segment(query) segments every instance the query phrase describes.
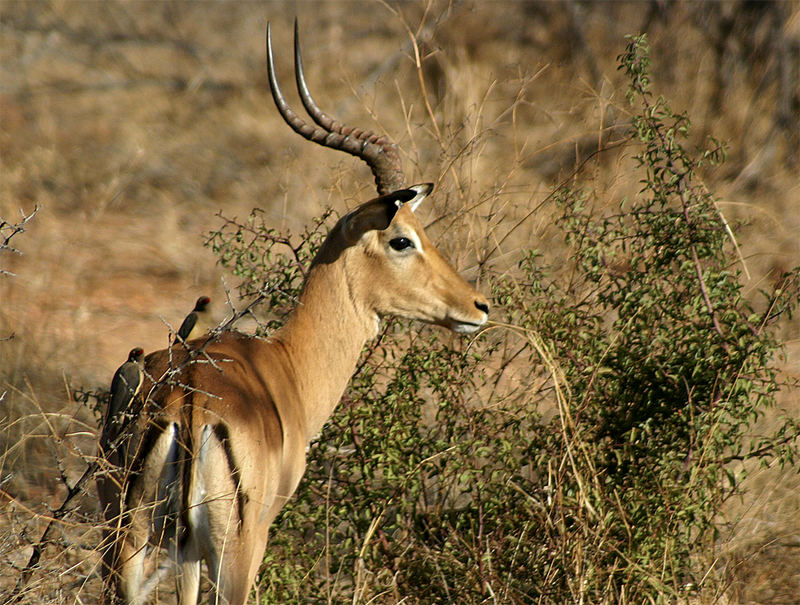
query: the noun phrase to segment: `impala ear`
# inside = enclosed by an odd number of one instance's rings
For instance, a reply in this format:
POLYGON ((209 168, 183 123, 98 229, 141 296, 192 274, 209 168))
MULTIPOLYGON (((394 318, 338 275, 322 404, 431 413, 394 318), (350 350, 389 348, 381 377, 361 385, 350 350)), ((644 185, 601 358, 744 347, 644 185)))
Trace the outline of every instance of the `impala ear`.
POLYGON ((347 241, 352 244, 359 240, 366 232, 373 230, 384 230, 389 227, 395 215, 404 204, 408 204, 413 212, 418 205, 430 192, 433 188, 433 184, 426 183, 395 191, 379 197, 363 204, 344 217, 344 231, 347 241))
POLYGON ((349 244, 355 244, 366 232, 374 230, 384 230, 389 226, 400 206, 395 199, 388 199, 392 196, 387 195, 364 203, 343 218, 343 226, 345 237, 349 244))
POLYGON ((405 191, 413 191, 416 195, 405 203, 408 203, 413 213, 419 205, 432 191, 434 186, 433 183, 421 183, 410 187, 410 188, 405 191))

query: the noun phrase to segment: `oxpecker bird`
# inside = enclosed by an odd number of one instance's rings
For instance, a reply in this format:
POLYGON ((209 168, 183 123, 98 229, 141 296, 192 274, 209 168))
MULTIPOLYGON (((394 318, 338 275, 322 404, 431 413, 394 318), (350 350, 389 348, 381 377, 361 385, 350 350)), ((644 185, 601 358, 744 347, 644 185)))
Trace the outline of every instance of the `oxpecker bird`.
POLYGON ((197 299, 194 309, 186 316, 177 333, 178 339, 185 342, 193 338, 197 338, 208 330, 210 326, 208 319, 210 312, 209 306, 211 301, 210 297, 206 296, 202 296, 197 299))
POLYGON ((102 440, 105 445, 115 439, 124 421, 124 415, 133 399, 138 393, 142 383, 144 351, 140 346, 129 351, 128 360, 119 367, 114 375, 111 385, 110 401, 107 416, 104 424, 102 440))

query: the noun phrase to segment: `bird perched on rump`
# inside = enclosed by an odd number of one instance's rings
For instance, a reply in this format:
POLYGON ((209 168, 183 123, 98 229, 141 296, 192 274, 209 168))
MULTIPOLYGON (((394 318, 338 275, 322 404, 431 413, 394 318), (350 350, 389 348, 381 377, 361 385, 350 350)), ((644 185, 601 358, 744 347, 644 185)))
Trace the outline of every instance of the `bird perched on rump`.
POLYGON ((210 327, 209 317, 211 312, 209 307, 211 300, 209 296, 201 296, 197 300, 193 309, 186 317, 183 321, 177 333, 178 340, 184 342, 198 337, 207 332, 210 327))
POLYGON ((116 438, 122 426, 125 414, 134 398, 138 393, 142 385, 144 350, 140 347, 136 347, 130 350, 127 361, 120 366, 115 373, 111 383, 110 400, 103 428, 102 442, 107 445, 116 438))

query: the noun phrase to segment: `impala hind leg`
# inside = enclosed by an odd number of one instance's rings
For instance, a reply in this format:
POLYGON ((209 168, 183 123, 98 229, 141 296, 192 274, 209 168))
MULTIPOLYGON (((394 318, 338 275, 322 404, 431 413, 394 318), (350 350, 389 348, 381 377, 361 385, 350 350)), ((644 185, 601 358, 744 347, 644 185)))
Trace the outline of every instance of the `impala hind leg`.
POLYGON ((213 573, 210 565, 210 575, 212 580, 214 593, 209 602, 215 605, 245 605, 259 565, 254 567, 240 557, 228 557, 217 566, 217 573, 213 573))
POLYGON ((115 605, 132 605, 144 602, 146 597, 142 592, 148 537, 148 523, 141 511, 132 511, 115 520, 119 525, 104 532, 103 573, 103 587, 102 602, 115 605))
POLYGON ((251 541, 239 536, 231 541, 226 547, 224 553, 221 557, 215 551, 208 557, 209 573, 213 585, 214 595, 209 602, 215 605, 245 605, 252 586, 264 555, 267 540, 266 531, 263 535, 251 536, 251 541))
POLYGON ((176 572, 176 580, 178 599, 179 605, 194 605, 198 602, 200 585, 201 565, 201 558, 200 551, 196 542, 191 536, 184 544, 176 548, 175 559, 177 565, 176 572))
POLYGON ((115 596, 111 603, 123 603, 127 605, 139 605, 144 602, 144 596, 142 590, 144 579, 144 568, 146 553, 147 539, 136 539, 135 535, 128 534, 121 541, 121 546, 115 554, 113 573, 116 577, 112 578, 115 596))

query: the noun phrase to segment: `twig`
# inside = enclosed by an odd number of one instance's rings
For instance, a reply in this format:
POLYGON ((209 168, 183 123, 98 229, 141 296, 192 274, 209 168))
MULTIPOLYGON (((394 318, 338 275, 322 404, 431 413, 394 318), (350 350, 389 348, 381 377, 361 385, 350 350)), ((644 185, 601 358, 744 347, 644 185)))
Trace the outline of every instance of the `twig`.
MULTIPOLYGON (((60 522, 65 516, 76 508, 77 504, 74 499, 84 488, 89 480, 98 472, 102 459, 98 457, 90 463, 76 483, 68 487, 67 495, 59 508, 53 512, 45 529, 38 541, 34 544, 30 558, 24 568, 14 589, 5 602, 9 605, 19 602, 23 596, 23 591, 40 559, 56 522, 60 522)), ((183 362, 167 371, 157 380, 153 380, 152 393, 163 385, 173 383, 176 376, 190 364, 206 361, 215 364, 206 352, 206 347, 221 334, 231 330, 235 322, 251 312, 252 308, 266 299, 267 293, 261 293, 243 309, 234 314, 231 319, 211 331, 207 339, 196 349, 190 350, 183 362)), ((127 431, 138 419, 146 402, 150 400, 149 396, 137 398, 131 410, 127 413, 116 437, 109 445, 109 451, 114 451, 128 438, 127 431)), ((183 388, 191 387, 178 383, 183 388)), ((4 496, 11 496, 3 491, 4 496)))
MULTIPOLYGON (((25 231, 25 225, 35 216, 39 209, 38 204, 30 214, 26 215, 23 211, 20 211, 22 217, 19 222, 13 223, 0 218, 0 252, 6 250, 12 253, 20 255, 22 252, 10 245, 11 239, 18 234, 25 231)), ((0 275, 5 275, 14 276, 15 274, 9 271, 0 268, 0 275)))
MULTIPOLYGON (((678 178, 678 191, 682 206, 683 214, 686 223, 691 226, 692 222, 689 215, 689 202, 686 182, 689 170, 680 171, 674 164, 670 151, 671 147, 664 136, 664 132, 652 118, 647 119, 659 138, 662 148, 666 151, 665 156, 666 167, 678 178)), ((712 322, 714 328, 721 340, 721 344, 727 353, 731 352, 718 320, 717 314, 710 299, 705 281, 702 274, 702 269, 694 243, 689 243, 690 249, 703 300, 712 322)), ((635 86, 647 111, 647 115, 651 115, 653 107, 648 98, 648 93, 640 81, 636 80, 635 86)))

